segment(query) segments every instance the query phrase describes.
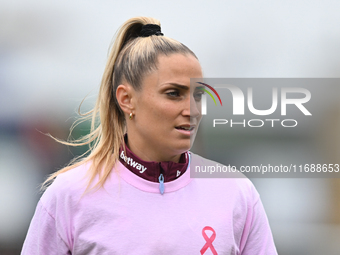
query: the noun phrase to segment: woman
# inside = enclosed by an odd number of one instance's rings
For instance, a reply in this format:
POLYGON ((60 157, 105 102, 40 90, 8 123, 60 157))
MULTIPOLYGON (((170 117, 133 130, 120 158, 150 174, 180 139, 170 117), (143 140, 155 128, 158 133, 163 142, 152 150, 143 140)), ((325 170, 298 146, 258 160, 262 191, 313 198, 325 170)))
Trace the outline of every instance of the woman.
POLYGON ((70 145, 91 144, 89 156, 53 174, 45 183, 55 180, 47 189, 39 202, 23 247, 22 254, 242 254, 276 254, 270 228, 258 194, 250 181, 245 178, 215 179, 190 179, 190 167, 212 163, 188 151, 192 145, 201 117, 200 109, 201 84, 190 84, 190 78, 202 78, 202 70, 195 54, 182 44, 161 34, 159 21, 151 18, 139 17, 126 21, 118 32, 107 62, 96 106, 88 115, 92 117, 92 133, 70 145))

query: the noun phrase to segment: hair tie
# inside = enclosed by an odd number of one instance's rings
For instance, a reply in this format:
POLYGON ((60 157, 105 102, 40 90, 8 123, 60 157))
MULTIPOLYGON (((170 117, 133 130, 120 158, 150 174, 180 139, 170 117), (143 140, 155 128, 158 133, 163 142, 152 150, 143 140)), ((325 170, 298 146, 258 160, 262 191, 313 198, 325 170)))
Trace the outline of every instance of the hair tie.
POLYGON ((159 25, 153 24, 145 24, 147 25, 143 25, 139 36, 142 37, 148 37, 152 35, 161 36, 165 35, 162 32, 161 34, 161 29, 159 25))

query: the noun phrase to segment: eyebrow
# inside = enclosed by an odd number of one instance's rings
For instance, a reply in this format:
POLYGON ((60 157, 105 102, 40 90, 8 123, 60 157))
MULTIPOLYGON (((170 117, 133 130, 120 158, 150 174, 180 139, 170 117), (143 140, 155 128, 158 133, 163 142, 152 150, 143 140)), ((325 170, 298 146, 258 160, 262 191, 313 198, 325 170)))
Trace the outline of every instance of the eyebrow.
MULTIPOLYGON (((189 87, 188 86, 175 83, 167 83, 168 85, 172 85, 179 88, 186 90, 188 90, 191 88, 189 87)), ((204 86, 199 86, 195 87, 195 89, 200 88, 204 88, 204 86)))

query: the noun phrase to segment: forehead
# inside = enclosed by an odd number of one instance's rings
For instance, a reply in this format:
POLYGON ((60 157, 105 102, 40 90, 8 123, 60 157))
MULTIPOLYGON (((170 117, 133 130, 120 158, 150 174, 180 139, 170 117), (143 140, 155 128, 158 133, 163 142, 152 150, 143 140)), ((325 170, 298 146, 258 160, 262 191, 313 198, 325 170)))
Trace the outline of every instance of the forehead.
POLYGON ((201 78, 202 74, 201 67, 199 62, 194 56, 187 54, 171 54, 170 56, 160 55, 158 58, 158 62, 157 67, 159 75, 169 75, 173 74, 182 75, 192 75, 191 79, 192 78, 201 78))
POLYGON ((143 86, 150 87, 151 85, 156 86, 163 86, 167 84, 177 84, 184 85, 190 87, 190 78, 202 78, 202 72, 201 67, 198 60, 194 56, 187 54, 172 54, 168 56, 162 55, 158 57, 157 69, 145 77, 143 86))

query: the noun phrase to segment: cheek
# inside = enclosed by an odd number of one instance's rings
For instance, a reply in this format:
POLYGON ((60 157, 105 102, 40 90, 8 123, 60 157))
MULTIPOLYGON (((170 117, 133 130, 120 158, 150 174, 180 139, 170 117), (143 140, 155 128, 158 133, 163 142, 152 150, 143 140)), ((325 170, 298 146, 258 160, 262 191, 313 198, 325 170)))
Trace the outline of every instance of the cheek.
POLYGON ((144 103, 143 105, 138 112, 141 121, 146 125, 152 125, 155 129, 156 127, 158 128, 165 124, 165 123, 171 119, 170 109, 169 108, 166 104, 162 104, 159 100, 155 101, 150 100, 148 103, 144 103))
POLYGON ((153 113, 153 115, 161 120, 164 120, 165 118, 169 118, 174 115, 175 115, 176 107, 176 105, 171 101, 165 99, 161 97, 150 97, 150 100, 148 104, 148 110, 153 113))
POLYGON ((153 113, 153 117, 154 117, 156 122, 160 125, 166 126, 169 122, 173 122, 175 119, 176 114, 175 114, 173 109, 171 107, 164 105, 160 106, 162 107, 159 106, 152 109, 150 109, 153 113))
POLYGON ((175 102, 164 98, 160 96, 154 96, 146 93, 147 96, 140 98, 140 101, 138 103, 137 109, 140 109, 135 113, 139 115, 139 122, 144 126, 148 126, 149 131, 153 132, 154 131, 156 132, 160 130, 168 130, 171 125, 171 129, 175 124, 176 119, 180 114, 180 110, 181 106, 180 106, 175 102))

